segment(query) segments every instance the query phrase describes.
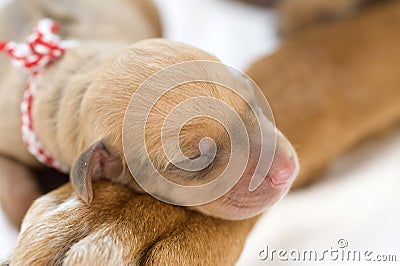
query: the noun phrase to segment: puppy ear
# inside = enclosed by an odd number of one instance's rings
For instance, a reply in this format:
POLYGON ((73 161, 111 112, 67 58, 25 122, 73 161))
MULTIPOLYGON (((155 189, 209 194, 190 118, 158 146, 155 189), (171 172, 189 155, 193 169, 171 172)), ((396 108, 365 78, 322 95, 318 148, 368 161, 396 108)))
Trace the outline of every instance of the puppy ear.
POLYGON ((87 150, 80 155, 74 162, 72 167, 70 176, 72 185, 79 197, 86 203, 90 203, 93 198, 92 180, 109 179, 118 177, 122 171, 122 160, 117 154, 107 149, 102 139, 95 143, 87 150))

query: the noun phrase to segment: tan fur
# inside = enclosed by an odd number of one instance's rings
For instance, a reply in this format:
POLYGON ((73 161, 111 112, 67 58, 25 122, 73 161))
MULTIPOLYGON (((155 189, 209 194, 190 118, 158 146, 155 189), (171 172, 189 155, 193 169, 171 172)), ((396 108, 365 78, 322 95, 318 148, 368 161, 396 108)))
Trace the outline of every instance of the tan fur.
MULTIPOLYGON (((106 144, 124 161, 122 142, 122 128, 125 112, 132 94, 151 75, 166 67, 179 63, 196 60, 206 60, 217 61, 216 58, 198 49, 185 45, 159 39, 140 42, 109 57, 109 45, 89 43, 83 44, 67 53, 64 58, 43 74, 40 90, 37 95, 33 116, 37 126, 36 131, 49 153, 68 165, 72 165, 77 156, 99 139, 104 139, 106 144), (60 88, 53 84, 65 84, 60 88), (69 69, 80 69, 74 73, 69 69), (60 91, 65 91, 60 99, 60 91), (53 104, 59 103, 59 108, 53 104)), ((155 111, 150 113, 148 124, 149 133, 146 137, 149 155, 155 165, 165 176, 175 181, 182 180, 188 184, 198 184, 214 179, 223 167, 215 164, 207 171, 192 174, 182 171, 180 173, 167 167, 168 161, 165 156, 160 156, 163 150, 160 137, 162 123, 167 113, 177 104, 191 97, 204 95, 222 100, 237 110, 249 126, 256 123, 254 116, 250 115, 251 111, 242 99, 227 89, 205 83, 183 85, 177 90, 165 95, 153 107, 155 111)), ((273 204, 287 192, 287 187, 283 189, 266 188, 268 181, 264 187, 270 192, 262 194, 262 198, 250 209, 246 209, 247 200, 255 199, 255 195, 246 194, 237 199, 240 203, 239 210, 228 211, 227 206, 234 204, 232 197, 238 191, 248 187, 245 181, 238 183, 232 191, 218 201, 195 208, 214 216, 233 219, 246 218, 273 204)), ((190 153, 198 153, 197 142, 202 137, 208 136, 214 138, 219 145, 219 149, 228 151, 225 131, 210 123, 199 120, 188 126, 192 129, 183 128, 181 147, 190 153)), ((296 160, 293 150, 282 134, 277 134, 277 150, 290 160, 296 160)), ((125 171, 109 179, 128 186, 138 191, 142 191, 134 181, 126 166, 125 171)), ((255 168, 259 144, 253 141, 249 166, 244 175, 251 175, 255 168)), ((126 136, 132 143, 127 151, 136 153, 141 140, 135 139, 135 134, 126 136)), ((139 161, 130 166, 141 170, 142 174, 150 179, 148 168, 139 161)), ((219 152, 216 160, 225 161, 224 154, 219 152)), ((129 130, 134 133, 141 129, 133 129, 129 130)), ((257 139, 250 133, 250 140, 257 139)))
MULTIPOLYGON (((92 197, 91 184, 92 179, 108 179, 142 192, 130 174, 126 165, 122 143, 122 128, 125 112, 131 97, 142 83, 152 75, 165 68, 180 63, 198 60, 219 61, 215 57, 199 49, 187 45, 160 39, 142 41, 129 46, 125 37, 117 38, 120 33, 117 26, 115 37, 107 35, 107 40, 102 40, 103 36, 84 36, 77 47, 69 50, 64 56, 41 73, 32 113, 36 133, 47 152, 64 164, 72 167, 72 185, 81 192, 80 197, 89 204, 92 197), (105 163, 95 163, 81 162, 82 155, 101 139, 104 148, 110 151, 114 162, 120 161, 122 167, 114 167, 120 171, 109 171, 109 165, 105 163), (95 171, 82 171, 75 166, 83 167, 90 165, 101 167, 109 174, 103 174, 103 170, 95 171), (89 173, 84 176, 75 177, 82 172, 89 173), (102 173, 92 177, 91 173, 102 173)), ((281 161, 288 161, 288 165, 277 161, 267 176, 278 176, 282 167, 290 166, 292 171, 285 186, 277 187, 267 177, 258 190, 252 194, 248 189, 250 181, 257 164, 259 151, 265 148, 260 140, 256 126, 258 122, 246 102, 239 96, 224 87, 200 81, 180 85, 178 89, 164 95, 154 106, 147 124, 148 133, 146 137, 147 151, 156 168, 168 178, 186 185, 206 183, 216 178, 224 168, 224 163, 229 160, 230 150, 229 137, 222 126, 198 119, 184 127, 179 141, 182 149, 195 157, 199 154, 198 143, 202 137, 214 137, 219 151, 213 164, 205 171, 179 171, 161 154, 163 150, 160 135, 164 119, 173 107, 182 101, 197 96, 206 96, 221 100, 237 111, 248 128, 251 149, 249 162, 240 180, 229 193, 217 200, 194 208, 207 214, 226 219, 242 219, 254 216, 272 205, 287 192, 298 170, 297 158, 293 149, 284 136, 278 132, 277 136, 277 152, 281 161)), ((74 25, 71 35, 68 21, 64 31, 67 38, 81 37, 89 26, 95 27, 94 21, 83 21, 74 25)), ((140 158, 128 166, 141 170, 139 174, 152 181, 148 165, 144 161, 148 154, 140 154, 140 158)), ((126 138, 132 139, 130 147, 126 148, 125 152, 136 153, 142 143, 137 138, 139 129, 132 128, 126 138)), ((59 5, 44 6, 55 13, 68 9, 69 4, 63 2, 59 5)), ((145 102, 165 81, 161 80, 139 100, 145 102)), ((234 127, 237 122, 226 114, 220 112, 222 119, 234 127)), ((223 75, 234 81, 233 76, 225 69, 219 73, 208 73, 208 75, 223 75)), ((188 111, 206 106, 200 103, 195 103, 188 107, 188 111)), ((274 132, 274 128, 265 120, 260 126, 274 132)), ((81 9, 90 11, 92 2, 87 1, 81 9)), ((182 197, 167 190, 169 197, 182 197)), ((193 74, 189 70, 181 73, 188 77, 193 74)), ((146 23, 142 22, 134 25, 137 29, 146 23)), ((139 106, 135 106, 139 112, 146 112, 139 106)), ((219 109, 208 104, 210 110, 219 109)), ((135 36, 144 36, 133 30, 135 36)), ((167 81, 174 80, 173 74, 167 81)), ((128 16, 121 11, 121 17, 128 16)), ((101 8, 98 13, 106 12, 101 8)), ((120 10, 125 7, 121 3, 120 10)), ((158 183, 152 186, 162 186, 158 183)), ((120 27, 127 27, 121 23, 120 27)))
MULTIPOLYGON (((249 74, 258 82, 272 104, 278 123, 297 146, 303 166, 301 184, 307 182, 314 173, 341 152, 356 142, 398 120, 400 116, 398 90, 399 39, 395 33, 400 23, 400 3, 394 2, 365 12, 361 15, 332 25, 327 28, 313 29, 301 36, 292 39, 282 46, 277 53, 258 62, 250 68, 249 74)), ((248 233, 256 218, 237 222, 230 222, 208 217, 185 209, 164 204, 145 195, 137 195, 123 187, 106 183, 95 183, 95 198, 90 206, 73 207, 70 211, 51 211, 58 208, 65 202, 76 200, 75 192, 67 185, 37 200, 26 218, 16 251, 10 259, 14 264, 53 262, 65 259, 72 264, 103 260, 106 264, 119 262, 121 258, 113 258, 109 248, 103 241, 109 238, 118 250, 117 254, 128 252, 122 259, 127 263, 157 265, 191 265, 195 264, 232 265, 238 256, 248 233), (115 231, 105 233, 108 228, 115 231)))
MULTIPOLYGON (((198 60, 219 61, 215 57, 194 47, 159 39, 142 41, 121 50, 128 42, 146 36, 141 30, 147 26, 145 21, 129 21, 130 16, 134 17, 139 14, 128 14, 123 1, 117 10, 121 18, 116 19, 116 25, 107 20, 107 5, 92 7, 93 1, 82 2, 82 10, 90 11, 99 16, 105 15, 103 31, 91 33, 89 28, 97 26, 97 21, 88 19, 92 14, 69 18, 68 9, 73 9, 69 2, 50 3, 37 1, 36 4, 20 2, 20 6, 10 6, 5 10, 9 13, 16 9, 31 8, 39 12, 43 8, 45 12, 60 18, 66 25, 62 33, 64 38, 77 38, 81 41, 78 46, 69 50, 64 56, 41 73, 32 113, 35 132, 43 144, 45 150, 58 160, 74 169, 81 167, 86 169, 87 176, 71 177, 75 188, 87 192, 78 195, 89 204, 92 198, 91 189, 92 173, 100 173, 96 178, 108 179, 142 192, 141 188, 135 183, 125 164, 122 143, 122 129, 125 111, 132 95, 141 84, 152 75, 165 68, 178 63, 198 60), (79 161, 89 148, 100 140, 99 146, 108 149, 101 154, 113 153, 113 161, 120 161, 123 167, 115 167, 119 172, 112 171, 112 175, 103 174, 103 170, 95 171, 86 167, 92 163, 79 161), (134 24, 129 36, 118 37, 121 29, 126 29, 129 22, 134 24), (90 33, 84 37, 84 32, 90 33), (75 19, 76 23, 69 24, 75 19)), ((233 108, 249 128, 250 152, 249 162, 239 182, 225 195, 217 200, 192 208, 209 215, 221 218, 237 220, 251 217, 270 207, 287 192, 298 170, 296 154, 284 136, 280 133, 276 134, 277 153, 280 158, 263 177, 264 183, 254 192, 249 191, 248 187, 257 162, 259 152, 264 144, 257 138, 257 131, 253 128, 258 122, 246 102, 239 96, 222 86, 198 81, 192 83, 180 85, 178 89, 169 94, 165 94, 153 107, 147 126, 149 132, 147 136, 149 156, 157 168, 168 178, 184 184, 203 184, 216 178, 224 168, 229 157, 230 145, 225 130, 215 123, 202 119, 193 120, 183 128, 180 143, 184 152, 189 156, 197 156, 199 152, 198 143, 202 137, 212 137, 218 145, 219 151, 213 164, 204 171, 192 172, 179 171, 161 153, 163 149, 159 133, 163 120, 172 107, 180 102, 195 96, 206 96, 221 100, 233 108), (281 161, 288 161, 291 167, 287 182, 283 187, 272 184, 271 178, 280 174, 281 166, 287 166, 281 161)), ((140 159, 129 166, 142 170, 140 174, 151 180, 147 165, 140 159)), ((125 138, 131 139, 132 146, 127 148, 127 152, 135 153, 140 144, 133 136, 126 135, 125 138)), ((227 114, 221 113, 222 118, 232 129, 238 121, 231 118, 227 114)), ((260 113, 264 122, 259 126, 275 132, 264 114, 260 113)), ((210 73, 207 75, 222 75, 234 79, 228 70, 217 73, 210 73)), ((12 182, 12 174, 2 179, 17 189, 18 185, 12 182)), ((13 195, 3 194, 2 198, 11 197, 3 203, 13 204, 13 195)), ((108 164, 97 158, 99 167, 108 167, 108 164)), ((201 102, 186 108, 193 109, 201 109, 201 102)), ((152 95, 150 90, 141 100, 145 101, 152 95)), ((184 70, 183 74, 191 78, 192 72, 184 70)), ((74 176, 84 171, 79 169, 71 172, 74 176)), ((22 94, 22 90, 16 90, 11 96, 22 94)), ((153 89, 166 81, 160 80, 153 89)), ((16 71, 12 79, 18 79, 16 71)), ((17 154, 13 154, 16 160, 20 159, 17 154)), ((217 109, 209 104, 208 109, 217 109)), ((174 80, 174 74, 167 79, 174 80)), ((27 79, 22 74, 19 79, 27 79)), ((144 159, 148 154, 140 154, 144 159)), ((10 151, 4 149, 5 154, 10 151)), ((138 108, 139 112, 145 111, 138 108)))
POLYGON ((232 265, 237 260, 245 238, 255 220, 243 222, 226 221, 213 218, 182 208, 169 205, 158 201, 147 195, 139 195, 124 187, 106 182, 94 183, 96 192, 92 205, 83 204, 74 193, 71 186, 67 185, 37 200, 32 207, 26 218, 19 240, 19 244, 11 258, 11 265, 42 265, 46 264, 57 265, 173 265, 232 265))
MULTIPOLYGON (((399 41, 396 34, 400 16, 400 3, 394 2, 364 12, 360 16, 332 24, 326 28, 315 28, 286 42, 277 53, 260 61, 251 67, 248 73, 258 82, 270 101, 275 113, 277 123, 296 145, 303 165, 302 176, 298 184, 309 182, 311 176, 328 162, 356 142, 398 120, 400 116, 398 89, 399 80, 398 67, 400 60, 398 51, 399 41)), ((146 195, 137 195, 126 188, 108 183, 99 182, 94 185, 95 196, 91 205, 81 205, 73 189, 67 185, 39 199, 32 207, 25 220, 16 251, 11 258, 11 262, 17 264, 41 264, 65 261, 71 264, 87 264, 94 261, 109 264, 121 262, 137 264, 163 265, 167 264, 182 265, 203 264, 232 265, 239 255, 246 236, 256 219, 233 222, 211 218, 189 210, 164 204, 146 195), (109 244, 118 249, 116 254, 109 244)))
POLYGON ((269 100, 276 119, 277 125, 288 137, 298 151, 303 173, 296 181, 296 185, 303 185, 310 182, 326 164, 351 146, 368 136, 392 124, 400 118, 399 90, 400 74, 399 70, 400 54, 398 48, 400 44, 398 29, 400 22, 400 3, 396 1, 382 4, 364 11, 362 15, 337 22, 331 25, 318 25, 287 42, 273 55, 260 60, 249 69, 248 73, 259 85, 269 100))
MULTIPOLYGON (((8 27, 0 27, 0 40, 7 40, 24 41, 37 21, 44 17, 50 17, 62 23, 62 37, 70 39, 77 39, 83 42, 87 40, 102 42, 113 40, 121 43, 120 45, 147 38, 160 36, 160 26, 156 10, 152 4, 145 0, 120 0, 116 2, 92 0, 76 1, 14 0, 0 11, 0 22, 8 27)), ((27 151, 20 134, 20 105, 28 76, 25 72, 12 66, 9 59, 5 55, 0 55, 1 74, 0 72, 0 157, 8 157, 11 164, 23 163, 17 167, 43 168, 27 151)), ((16 191, 20 186, 22 191, 17 193, 11 193, 1 190, 0 197, 2 204, 12 203, 23 199, 13 196, 22 193, 28 193, 15 181, 23 177, 14 178, 14 173, 3 174, 0 179, 0 187, 12 187, 16 191)), ((5 207, 5 209, 14 209, 13 213, 9 213, 11 219, 18 226, 23 214, 31 203, 33 197, 27 197, 28 202, 21 202, 21 209, 16 206, 5 207)), ((32 175, 22 175, 31 181, 26 182, 33 182, 32 175)), ((102 53, 110 52, 110 48, 101 50, 102 53)), ((50 114, 55 114, 54 104, 50 114)), ((111 50, 117 49, 117 43, 111 50)), ((75 67, 69 71, 78 71, 75 67)), ((94 59, 91 63, 98 63, 94 59)), ((89 64, 85 67, 94 67, 89 64)), ((30 172, 26 168, 24 172, 30 172)), ((54 81, 58 81, 56 76, 54 81)))

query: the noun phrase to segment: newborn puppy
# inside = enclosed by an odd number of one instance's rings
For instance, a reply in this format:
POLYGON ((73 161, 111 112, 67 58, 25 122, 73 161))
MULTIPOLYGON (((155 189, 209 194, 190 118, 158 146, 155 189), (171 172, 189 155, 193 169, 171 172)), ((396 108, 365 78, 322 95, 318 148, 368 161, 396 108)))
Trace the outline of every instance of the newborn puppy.
MULTIPOLYGON (((142 21, 131 21, 130 18, 142 14, 127 13, 134 3, 122 1, 121 5, 112 3, 121 22, 135 25, 130 33, 123 34, 118 24, 106 20, 102 31, 90 33, 90 28, 97 26, 97 20, 77 19, 68 24, 63 33, 64 38, 79 39, 80 43, 74 48, 69 49, 63 57, 41 72, 32 106, 32 117, 35 133, 46 151, 52 158, 71 169, 71 182, 81 199, 88 204, 93 199, 92 180, 105 179, 128 186, 138 192, 144 192, 131 175, 124 153, 129 155, 138 153, 139 147, 146 145, 146 151, 128 165, 153 185, 153 192, 169 202, 174 198, 184 202, 197 196, 193 193, 185 197, 173 190, 167 191, 160 188, 155 175, 149 169, 149 163, 145 160, 148 156, 157 171, 168 180, 181 185, 203 185, 215 180, 229 167, 233 148, 239 149, 235 160, 247 162, 242 169, 235 169, 233 174, 239 173, 239 180, 229 192, 213 201, 207 200, 191 208, 215 217, 235 220, 253 217, 272 205, 288 191, 298 171, 298 164, 295 151, 285 137, 276 130, 263 112, 255 115, 250 106, 258 104, 246 102, 240 95, 221 85, 198 81, 181 84, 154 103, 145 124, 130 128, 124 137, 128 144, 123 147, 123 126, 127 107, 132 96, 144 81, 165 68, 184 62, 206 60, 217 63, 218 59, 207 53, 193 47, 160 39, 143 41, 128 47, 128 42, 156 34, 157 28, 152 27, 151 21, 144 16, 142 21), (168 114, 179 104, 195 97, 210 98, 224 103, 237 113, 236 117, 218 110, 221 121, 227 124, 228 130, 208 117, 198 117, 185 122, 179 133, 178 146, 184 156, 178 163, 167 157, 164 150, 172 151, 171 142, 164 145, 161 134, 168 114), (230 142, 229 129, 237 132, 241 121, 248 132, 248 147, 240 142, 237 148, 230 142), (272 142, 276 155, 269 172, 256 172, 260 159, 259 154, 272 151, 272 142), (211 161, 206 167, 194 171, 183 170, 175 163, 190 164, 197 159, 211 161), (144 125, 146 130, 145 143, 141 142, 138 132, 144 125), (270 132, 273 138, 262 141, 259 131, 270 132), (258 179, 256 189, 250 189, 253 175, 258 179), (149 27, 149 31, 142 31, 145 26, 149 27), (258 122, 257 115, 263 120, 258 122), (83 37, 85 30, 89 34, 83 37), (212 140, 207 145, 207 138, 212 140)), ((9 136, 0 137, 0 152, 12 160, 3 158, 5 163, 24 169, 24 180, 32 180, 26 166, 35 166, 36 161, 29 155, 20 140, 18 103, 21 98, 26 77, 9 65, 10 76, 5 77, 0 90, 7 96, 2 99, 6 105, 2 126, 9 136), (18 88, 9 92, 10 82, 18 82, 18 88)), ((56 13, 72 7, 69 1, 48 6, 43 2, 38 1, 37 5, 30 3, 17 3, 4 10, 4 14, 20 12, 29 6, 33 9, 44 6, 56 13)), ((85 13, 108 14, 109 4, 99 5, 94 1, 83 2, 79 8, 85 13)), ((141 116, 141 102, 148 102, 154 91, 179 73, 174 73, 166 80, 161 80, 142 95, 135 109, 141 116)), ((192 110, 203 110, 207 113, 215 112, 218 107, 199 101, 180 110, 184 115, 192 110)), ((226 76, 235 83, 235 77, 225 68, 219 73, 206 73, 206 80, 213 75, 226 76)), ((11 198, 3 204, 11 204, 17 200, 31 201, 37 193, 26 199, 14 199, 4 191, 1 196, 11 198)), ((6 183, 13 179, 14 171, 8 171, 1 177, 6 183)), ((180 72, 188 77, 193 77, 190 68, 180 72)), ((224 184, 218 183, 213 189, 225 188, 224 184)), ((36 189, 31 182, 26 190, 36 189)), ((125 24, 123 30, 130 31, 125 24)), ((208 196, 198 193, 197 197, 208 196)), ((247 90, 244 83, 242 90, 247 90)), ((6 211, 12 207, 5 206, 6 211)), ((246 139, 240 139, 244 144, 246 139)))
MULTIPOLYGON (((55 1, 37 0, 13 0, 0 11, 0 22, 5 26, 0 28, 0 40, 8 40, 23 41, 31 32, 35 24, 44 17, 52 18, 62 24, 61 36, 85 42, 99 42, 103 43, 115 41, 123 43, 129 43, 143 39, 160 36, 161 32, 160 25, 155 7, 147 0, 129 0, 108 1, 88 0, 80 1, 76 0, 68 1, 59 0, 55 1)), ((11 65, 10 59, 0 53, 1 72, 0 77, 0 185, 0 201, 4 210, 12 223, 19 226, 23 216, 33 200, 41 194, 42 188, 38 185, 34 172, 44 167, 29 153, 21 138, 21 113, 20 109, 23 93, 26 87, 28 76, 26 72, 11 65)), ((53 102, 53 107, 48 115, 54 114, 58 108, 57 102, 53 102)), ((110 45, 109 51, 115 49, 115 45, 110 45)), ((35 110, 42 107, 34 103, 35 110)), ((92 67, 89 63, 81 67, 92 67)), ((77 68, 69 71, 82 71, 77 68)), ((52 120, 57 120, 57 116, 53 116, 52 120)), ((62 84, 51 84, 56 87, 62 84)), ((34 123, 40 123, 37 118, 34 123)), ((97 56, 93 50, 93 57, 97 56)), ((35 131, 40 125, 35 126, 35 131)), ((76 115, 71 114, 71 118, 76 115)))
MULTIPOLYGON (((296 145, 303 165, 298 185, 311 181, 315 174, 341 152, 368 136, 393 124, 400 119, 399 89, 400 79, 399 70, 400 54, 398 49, 400 40, 397 30, 400 24, 400 2, 391 2, 363 12, 356 17, 333 23, 329 26, 311 29, 302 35, 295 36, 289 40, 273 55, 263 58, 249 69, 248 73, 258 82, 270 101, 275 112, 277 123, 296 145)), ((74 265, 100 261, 106 264, 192 265, 233 265, 256 218, 239 221, 229 221, 208 217, 184 208, 164 204, 146 195, 137 195, 121 186, 105 183, 94 182, 94 196, 91 205, 84 205, 69 184, 37 200, 28 213, 15 252, 11 258, 12 263, 21 264, 25 262, 43 264, 57 262, 74 265)))
MULTIPOLYGON (((266 118, 261 125, 248 105, 239 95, 220 85, 198 81, 182 84, 162 96, 152 107, 145 125, 129 128, 129 133, 124 136, 129 145, 123 147, 122 135, 125 112, 132 95, 142 83, 154 74, 170 66, 188 61, 203 60, 218 62, 216 58, 203 51, 186 45, 159 39, 139 42, 109 57, 104 46, 82 45, 70 51, 58 62, 44 74, 36 100, 38 108, 32 113, 37 120, 37 132, 49 152, 65 164, 72 165, 71 180, 78 194, 85 202, 90 203, 93 195, 91 184, 92 180, 107 179, 130 187, 139 192, 143 192, 127 169, 125 154, 138 153, 139 147, 143 143, 137 133, 142 126, 146 128, 145 144, 147 154, 139 154, 137 160, 128 164, 156 185, 157 181, 149 169, 148 163, 145 159, 148 155, 151 162, 159 173, 172 182, 185 185, 201 185, 216 179, 227 166, 230 159, 231 148, 230 137, 224 128, 211 119, 201 117, 190 120, 181 129, 179 135, 179 147, 186 157, 184 164, 202 156, 208 158, 212 157, 207 147, 202 150, 199 143, 205 138, 211 138, 215 143, 217 150, 212 163, 204 169, 197 171, 186 171, 178 167, 165 154, 164 150, 169 148, 169 143, 162 145, 161 133, 168 114, 181 103, 196 97, 205 97, 223 101, 239 114, 238 118, 222 112, 221 117, 231 128, 236 128, 238 122, 243 121, 248 129, 250 150, 248 162, 240 179, 233 189, 217 200, 193 208, 209 215, 226 219, 244 219, 255 215, 273 204, 287 192, 298 170, 297 158, 292 146, 278 130, 276 136, 276 156, 268 175, 261 177, 265 181, 254 191, 249 191, 250 182, 257 165, 260 151, 266 147, 268 143, 261 144, 255 125, 260 124, 261 128, 275 132, 266 118), (58 120, 50 124, 54 102, 59 102, 58 120), (82 71, 74 73, 70 71, 80 67, 82 71), (61 81, 64 87, 53 87, 61 81), (64 91, 60 100, 60 90, 64 91)), ((215 105, 204 105, 201 101, 180 110, 183 114, 195 109, 215 110, 215 105)), ((144 93, 138 102, 146 102, 158 87, 167 81, 161 80, 144 93)), ((140 115, 143 111, 138 103, 134 108, 140 115)), ((190 71, 182 70, 188 77, 192 75, 190 71)), ((221 75, 230 75, 227 69, 221 75)), ((163 195, 167 197, 180 195, 163 195)))

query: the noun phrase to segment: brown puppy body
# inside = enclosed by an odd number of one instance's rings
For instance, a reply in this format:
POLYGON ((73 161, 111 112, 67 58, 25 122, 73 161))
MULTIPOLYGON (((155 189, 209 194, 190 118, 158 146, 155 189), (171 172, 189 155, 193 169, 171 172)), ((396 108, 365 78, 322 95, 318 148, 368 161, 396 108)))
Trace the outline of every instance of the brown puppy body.
MULTIPOLYGON (((258 62, 249 70, 249 74, 260 84, 272 104, 277 122, 297 146, 303 166, 299 185, 308 182, 315 173, 346 148, 369 135, 394 123, 400 116, 398 91, 399 39, 395 30, 400 24, 400 3, 394 2, 363 13, 357 17, 333 24, 326 28, 315 29, 287 41, 277 53, 258 62)), ((68 185, 43 197, 34 204, 25 221, 16 251, 10 261, 21 263, 25 261, 45 263, 49 261, 62 260, 68 252, 71 263, 83 263, 101 258, 104 263, 127 262, 143 262, 180 265, 195 264, 234 264, 248 233, 256 219, 232 222, 206 217, 182 208, 169 206, 143 195, 130 194, 125 188, 107 183, 98 183, 94 187, 96 193, 91 206, 82 207, 75 191, 68 185), (131 222, 135 224, 134 238, 139 241, 119 242, 126 234, 131 222), (126 200, 137 206, 124 210, 126 200), (119 193, 125 201, 111 201, 119 193), (73 208, 72 216, 65 215, 62 211, 73 208), (126 256, 120 254, 114 258, 115 250, 122 250, 126 256), (29 249, 33 239, 37 239, 34 250, 29 249), (81 228, 71 225, 82 222, 81 217, 85 223, 81 228), (109 234, 106 229, 112 224, 117 224, 109 234), (58 244, 47 247, 50 238, 58 244), (96 258, 87 257, 90 252, 97 254, 96 258), (50 230, 48 226, 55 223, 57 228, 50 230), (153 212, 147 205, 156 207, 157 211, 153 212), (110 238, 119 239, 114 241, 101 242, 110 238), (55 210, 41 216, 50 209, 55 210), (111 212, 103 211, 109 207, 111 212)))
MULTIPOLYGON (((218 59, 203 51, 186 45, 163 40, 147 40, 128 46, 128 42, 156 33, 138 30, 150 26, 144 21, 129 21, 137 14, 124 14, 127 2, 122 2, 117 13, 129 20, 116 25, 109 21, 104 23, 114 35, 101 36, 101 31, 84 37, 80 34, 97 25, 95 20, 78 20, 71 31, 67 20, 63 37, 81 40, 78 46, 71 49, 60 59, 40 74, 41 78, 37 85, 38 89, 33 103, 32 114, 35 132, 43 144, 45 150, 63 164, 71 167, 71 182, 84 202, 90 203, 93 196, 91 180, 106 179, 131 187, 139 192, 144 192, 135 182, 128 169, 124 151, 129 154, 139 154, 138 158, 130 162, 129 167, 138 171, 135 176, 143 176, 156 187, 155 175, 146 160, 148 156, 156 169, 169 180, 186 185, 200 185, 216 179, 230 160, 231 148, 227 131, 217 123, 204 119, 192 119, 182 127, 179 137, 179 146, 185 156, 171 162, 163 152, 165 148, 176 156, 170 141, 163 147, 161 136, 164 120, 174 107, 189 99, 201 96, 220 100, 238 112, 238 117, 233 117, 212 105, 197 101, 179 112, 186 114, 193 110, 209 112, 217 110, 219 117, 232 132, 241 120, 249 130, 249 147, 241 147, 235 156, 243 161, 249 158, 249 163, 244 165, 243 169, 234 169, 235 174, 243 172, 233 190, 213 202, 207 199, 194 208, 207 214, 226 219, 245 219, 258 214, 273 204, 287 192, 298 170, 297 157, 292 147, 285 137, 273 127, 264 113, 260 113, 264 123, 259 123, 246 102, 234 92, 221 86, 206 82, 193 82, 179 85, 177 89, 163 94, 159 101, 154 102, 146 124, 146 149, 144 153, 137 152, 144 145, 138 133, 144 125, 133 125, 125 136, 130 145, 123 147, 122 139, 125 111, 132 96, 143 82, 159 71, 176 64, 198 60, 206 60, 217 63, 218 59), (266 141, 260 141, 258 128, 276 134, 276 153, 280 155, 275 159, 270 172, 257 173, 262 182, 254 192, 248 190, 253 173, 258 163, 258 154, 264 150, 272 150, 266 141), (196 158, 213 160, 209 167, 202 167, 203 171, 185 171, 175 166, 176 161, 191 164, 196 158), (212 137, 218 151, 214 158, 209 144, 202 152, 199 147, 201 140, 207 137, 212 137), (128 36, 124 36, 120 30, 126 23, 135 25, 128 36), (249 155, 244 153, 249 148, 249 155), (129 48, 119 49, 125 45, 129 48)), ((167 82, 174 81, 177 74, 173 73, 168 78, 150 86, 134 107, 139 116, 148 114, 141 103, 146 103, 167 82)), ((217 73, 205 71, 199 62, 178 72, 192 78, 193 69, 207 73, 206 80, 213 75, 225 76, 230 80, 236 81, 228 69, 223 68, 217 73)), ((182 194, 170 190, 160 188, 155 194, 170 193, 165 197, 182 199, 182 194)), ((107 5, 94 7, 94 14, 103 12, 108 15, 107 5)), ((92 5, 83 5, 82 9, 92 14, 92 5)), ((168 129, 167 137, 173 138, 171 131, 179 125, 174 125, 168 129)), ((243 90, 246 85, 238 80, 239 87, 243 90)), ((200 192, 196 197, 202 200, 205 194, 200 192)), ((18 130, 16 124, 18 118, 14 117, 14 130, 18 130)), ((191 192, 183 200, 195 197, 191 192)), ((222 187, 215 182, 214 189, 222 187)), ((18 154, 10 154, 15 158, 19 159, 18 154)), ((12 6, 8 9, 20 8, 12 6)), ((231 175, 225 175, 232 180, 231 175)))
POLYGON ((318 25, 287 41, 276 53, 257 62, 247 72, 259 85, 269 100, 279 127, 294 145, 299 154, 302 174, 296 179, 295 185, 302 185, 310 182, 326 164, 359 141, 396 122, 400 116, 399 90, 400 74, 399 66, 400 52, 397 48, 400 44, 398 29, 400 22, 400 2, 388 2, 365 10, 361 15, 327 25, 318 25))
POLYGON ((10 260, 12 265, 165 265, 233 265, 238 258, 247 235, 254 223, 255 219, 244 221, 227 221, 214 218, 182 208, 163 203, 145 194, 139 195, 124 187, 107 182, 94 182, 94 188, 96 192, 92 204, 87 205, 82 202, 69 184, 62 187, 35 201, 25 220, 17 246, 10 260))
MULTIPOLYGON (((0 21, 5 27, 0 27, 0 40, 24 41, 38 20, 45 17, 55 19, 63 25, 61 35, 66 38, 79 40, 84 42, 88 40, 102 42, 111 40, 128 43, 147 38, 160 36, 160 26, 155 8, 151 3, 145 0, 130 1, 126 0, 117 1, 118 3, 106 1, 41 1, 17 0, 11 2, 1 10, 0 21), (84 10, 91 10, 90 14, 84 10)), ((22 142, 20 124, 20 106, 24 89, 26 88, 27 74, 23 71, 12 66, 9 59, 1 54, 0 59, 1 70, 0 77, 0 162, 1 166, 0 179, 0 201, 9 218, 15 225, 19 225, 24 214, 34 199, 40 195, 41 190, 36 181, 33 174, 29 168, 36 168, 43 167, 30 155, 22 142)), ((53 109, 52 114, 57 110, 53 109)), ((74 71, 78 69, 70 69, 74 71)))

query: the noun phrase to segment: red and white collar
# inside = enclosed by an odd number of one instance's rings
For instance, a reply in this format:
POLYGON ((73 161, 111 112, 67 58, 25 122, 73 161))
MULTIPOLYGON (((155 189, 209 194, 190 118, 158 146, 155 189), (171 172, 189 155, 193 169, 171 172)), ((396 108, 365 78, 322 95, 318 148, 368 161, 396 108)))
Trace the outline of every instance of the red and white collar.
POLYGON ((69 173, 69 167, 61 163, 44 150, 43 146, 34 130, 32 114, 32 105, 37 90, 36 86, 40 77, 40 73, 50 64, 62 56, 68 48, 75 46, 75 41, 64 41, 56 34, 59 28, 57 23, 49 19, 43 19, 37 24, 32 33, 27 39, 26 43, 4 42, 0 42, 0 51, 3 51, 10 56, 14 65, 28 70, 31 74, 28 81, 21 105, 21 128, 23 141, 26 145, 30 153, 36 157, 41 162, 62 172, 69 173))

